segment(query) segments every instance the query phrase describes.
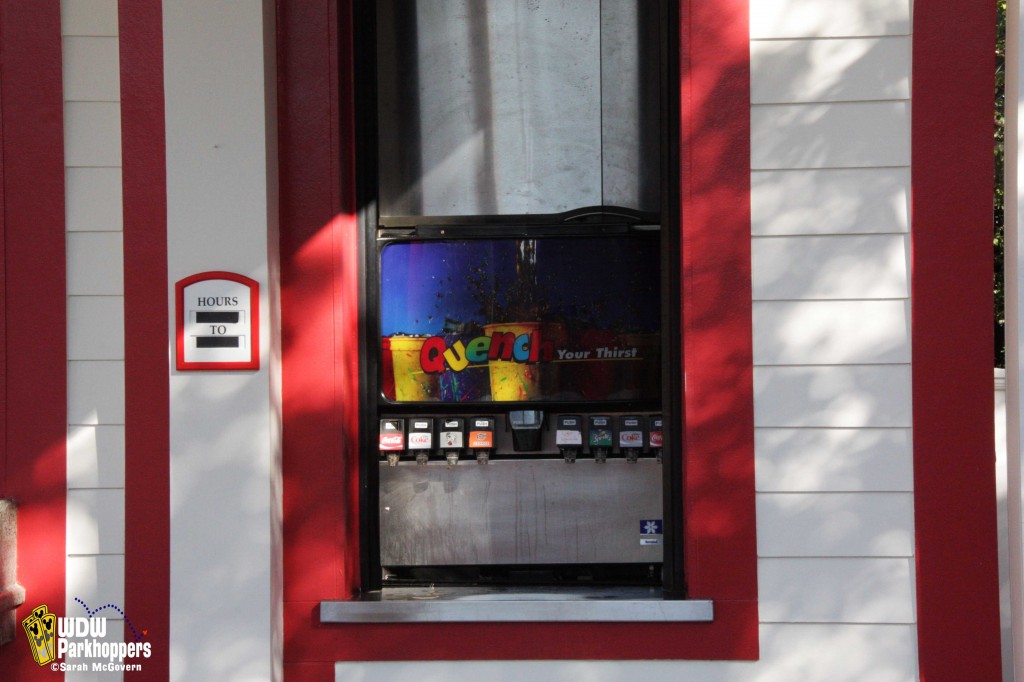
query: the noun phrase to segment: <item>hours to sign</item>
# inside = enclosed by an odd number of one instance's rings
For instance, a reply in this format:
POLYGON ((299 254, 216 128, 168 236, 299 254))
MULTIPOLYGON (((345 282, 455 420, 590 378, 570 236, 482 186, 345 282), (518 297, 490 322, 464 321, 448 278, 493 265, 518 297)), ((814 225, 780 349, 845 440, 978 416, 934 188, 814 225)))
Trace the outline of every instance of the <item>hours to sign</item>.
POLYGON ((259 286, 256 281, 239 274, 222 271, 211 271, 184 278, 176 283, 177 370, 210 370, 259 369, 259 286))

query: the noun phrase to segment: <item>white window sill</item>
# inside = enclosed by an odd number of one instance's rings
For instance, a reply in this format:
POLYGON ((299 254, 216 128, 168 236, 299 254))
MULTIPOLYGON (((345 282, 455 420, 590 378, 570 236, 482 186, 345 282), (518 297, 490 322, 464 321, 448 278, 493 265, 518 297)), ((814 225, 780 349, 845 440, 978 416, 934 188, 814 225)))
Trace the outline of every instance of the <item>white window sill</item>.
POLYGON ((320 605, 320 622, 327 623, 471 622, 710 622, 714 619, 712 600, 671 600, 662 598, 661 590, 645 588, 509 588, 421 587, 417 588, 389 588, 349 601, 322 601, 320 605))

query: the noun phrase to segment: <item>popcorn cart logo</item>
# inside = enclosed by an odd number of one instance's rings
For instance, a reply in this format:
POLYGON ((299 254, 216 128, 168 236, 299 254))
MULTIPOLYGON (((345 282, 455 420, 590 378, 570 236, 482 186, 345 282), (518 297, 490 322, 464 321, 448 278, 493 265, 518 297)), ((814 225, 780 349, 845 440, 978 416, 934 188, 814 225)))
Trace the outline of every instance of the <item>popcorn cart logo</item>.
POLYGON ((85 610, 88 617, 59 617, 49 612, 47 605, 37 606, 22 622, 33 658, 39 666, 49 666, 51 670, 59 672, 80 671, 101 672, 142 670, 138 659, 152 657, 151 643, 143 640, 148 631, 137 632, 120 608, 110 603, 92 611, 81 599, 75 599, 85 610), (134 641, 110 641, 107 637, 107 618, 95 614, 110 608, 118 612, 127 631, 132 633, 134 641))
POLYGON ((49 613, 46 605, 42 605, 33 610, 31 614, 22 621, 30 646, 33 657, 37 664, 42 666, 54 661, 56 657, 55 647, 57 618, 54 614, 49 613))

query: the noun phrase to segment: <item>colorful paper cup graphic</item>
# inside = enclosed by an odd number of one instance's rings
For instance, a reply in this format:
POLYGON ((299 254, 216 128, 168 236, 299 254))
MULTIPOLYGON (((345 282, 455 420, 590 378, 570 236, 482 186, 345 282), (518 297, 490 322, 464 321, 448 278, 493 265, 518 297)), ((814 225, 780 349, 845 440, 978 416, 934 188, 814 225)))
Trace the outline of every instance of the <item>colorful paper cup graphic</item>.
POLYGON ((389 337, 382 337, 382 379, 381 390, 384 396, 390 400, 395 400, 395 384, 393 364, 389 337))
MULTIPOLYGON (((490 359, 489 364, 490 382, 492 401, 518 401, 535 400, 542 397, 540 377, 540 365, 531 363, 524 363, 510 360, 490 359)), ((540 322, 519 322, 517 323, 497 323, 484 325, 485 333, 489 336, 511 333, 517 338, 525 334, 529 336, 540 328, 540 322)))
POLYGON ((391 336, 389 340, 394 385, 395 399, 400 402, 412 402, 436 400, 438 393, 438 375, 423 372, 420 360, 421 348, 428 337, 420 336, 391 336))

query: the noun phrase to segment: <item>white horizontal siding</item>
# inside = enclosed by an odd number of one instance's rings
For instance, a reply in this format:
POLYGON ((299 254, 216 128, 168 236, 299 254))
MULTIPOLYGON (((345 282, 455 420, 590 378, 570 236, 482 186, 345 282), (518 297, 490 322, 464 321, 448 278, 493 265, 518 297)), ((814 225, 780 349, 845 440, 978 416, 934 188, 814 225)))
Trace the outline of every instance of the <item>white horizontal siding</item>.
POLYGON ((763 492, 846 492, 911 491, 913 487, 913 460, 911 430, 907 428, 758 428, 755 435, 757 457, 756 464, 756 489, 763 492))
POLYGON ((914 548, 913 515, 913 495, 909 493, 856 493, 760 493, 757 498, 757 544, 759 557, 912 557, 914 548))
POLYGON ((82 102, 66 101, 64 111, 65 165, 76 167, 119 167, 121 163, 120 107, 117 102, 100 102, 94 101, 82 102))
POLYGON ((751 247, 753 297, 755 301, 775 300, 864 299, 905 299, 909 293, 909 240, 905 235, 860 235, 824 237, 816 235, 753 239, 751 247))
POLYGON ((877 38, 754 41, 751 45, 751 98, 753 104, 776 103, 858 101, 904 99, 909 97, 910 51, 911 46, 909 36, 877 38))
POLYGON ((909 302, 905 300, 852 300, 848 301, 758 301, 753 305, 754 363, 760 365, 909 363, 910 359, 909 328, 909 302))
MULTIPOLYGON (((94 609, 109 603, 120 605, 124 603, 124 575, 125 567, 123 554, 94 555, 72 556, 68 558, 69 573, 68 589, 71 599, 80 599, 94 609)), ((119 614, 112 612, 104 614, 109 617, 118 618, 119 614)))
POLYGON ((118 36, 118 26, 117 0, 61 0, 61 15, 62 33, 65 37, 70 36, 118 36))
POLYGON ((124 554, 124 489, 73 489, 68 491, 68 509, 67 551, 69 555, 124 554))
POLYGON ((116 37, 65 36, 63 40, 63 89, 65 99, 69 101, 86 102, 119 102, 120 94, 118 41, 116 37))
POLYGON ((762 559, 758 566, 760 590, 759 611, 762 622, 877 623, 914 623, 914 561, 909 558, 856 558, 792 558, 762 559))
POLYGON ((761 105, 752 108, 751 120, 752 138, 751 152, 753 169, 824 168, 906 166, 910 159, 909 133, 910 127, 909 103, 902 101, 861 102, 761 105))
MULTIPOLYGON (((120 79, 117 0, 61 0, 65 140, 68 324, 68 423, 67 462, 68 472, 66 616, 86 616, 89 608, 108 618, 106 642, 126 641, 118 609, 124 607, 124 542, 125 530, 124 483, 124 339, 120 79)), ((67 672, 66 681, 95 680, 114 682, 124 678, 121 672, 67 672)))
POLYGON ((571 681, 632 682, 638 679, 653 682, 915 682, 917 673, 915 630, 911 624, 769 624, 759 626, 760 658, 755 662, 689 661, 474 661, 348 662, 335 664, 335 681, 340 682, 415 682, 442 680, 467 681, 485 679, 491 682, 517 682, 526 679, 571 681))
POLYGON ((912 625, 892 624, 768 624, 760 628, 761 663, 754 674, 738 665, 733 676, 720 678, 724 680, 758 682, 914 682, 917 678, 916 628, 912 625))
POLYGON ((67 317, 68 325, 67 351, 69 360, 124 360, 124 327, 123 298, 119 296, 69 296, 68 301, 67 317))
POLYGON ((752 42, 752 250, 758 570, 763 662, 756 680, 916 680, 913 499, 909 258, 909 94, 910 68, 909 3, 901 0, 853 0, 833 4, 814 0, 769 0, 751 4, 752 36, 775 39, 752 42))
POLYGON ((68 256, 67 272, 68 290, 70 295, 119 296, 123 294, 123 240, 120 232, 77 232, 67 234, 68 256))
POLYGON ((752 230, 754 236, 799 235, 829 235, 907 232, 909 227, 910 168, 853 168, 847 169, 764 170, 752 172, 752 230))
POLYGON ((750 3, 750 33, 752 39, 778 38, 872 36, 905 35, 910 33, 910 0, 844 0, 836 2, 827 2, 823 0, 756 0, 750 3))
POLYGON ((66 226, 68 232, 92 232, 107 231, 120 232, 122 228, 122 186, 121 169, 117 167, 79 167, 66 169, 66 209, 67 213, 66 226))
POLYGON ((755 425, 759 427, 911 427, 911 379, 909 365, 833 365, 829 366, 786 366, 754 367, 755 425))
POLYGON ((70 488, 122 488, 124 484, 124 475, 125 435, 123 427, 119 425, 74 425, 69 427, 68 440, 68 484, 70 488))

